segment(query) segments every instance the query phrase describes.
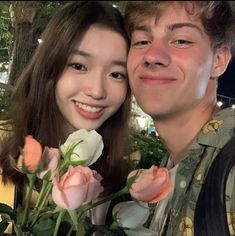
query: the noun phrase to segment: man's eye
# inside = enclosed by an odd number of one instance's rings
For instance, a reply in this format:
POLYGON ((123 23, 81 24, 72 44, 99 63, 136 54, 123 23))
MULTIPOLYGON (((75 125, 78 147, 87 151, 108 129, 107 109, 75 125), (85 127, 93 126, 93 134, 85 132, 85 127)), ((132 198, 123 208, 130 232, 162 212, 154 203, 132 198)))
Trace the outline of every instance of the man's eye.
POLYGON ((175 41, 179 44, 190 44, 191 42, 187 40, 181 39, 175 41))
POLYGON ((150 43, 151 42, 147 40, 143 40, 141 41, 134 41, 132 42, 132 46, 142 46, 146 45, 150 43))
POLYGON ((117 72, 112 72, 111 75, 112 78, 120 80, 128 78, 127 77, 127 75, 123 73, 117 72))
POLYGON ((68 65, 76 70, 83 71, 87 70, 85 69, 87 68, 83 65, 79 63, 72 63, 70 64, 68 65))
POLYGON ((193 42, 187 40, 181 39, 177 39, 179 40, 175 40, 173 43, 178 46, 184 47, 185 46, 191 45, 193 42))

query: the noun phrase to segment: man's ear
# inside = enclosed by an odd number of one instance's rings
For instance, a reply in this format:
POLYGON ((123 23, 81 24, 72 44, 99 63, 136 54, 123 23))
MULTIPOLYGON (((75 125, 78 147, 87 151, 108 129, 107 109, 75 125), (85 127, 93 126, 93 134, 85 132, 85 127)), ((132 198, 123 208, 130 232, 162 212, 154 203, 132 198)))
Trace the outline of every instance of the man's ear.
POLYGON ((213 66, 211 74, 211 77, 218 77, 223 74, 226 70, 229 63, 231 59, 231 53, 230 49, 226 46, 222 46, 221 48, 217 49, 214 55, 214 59, 213 66))

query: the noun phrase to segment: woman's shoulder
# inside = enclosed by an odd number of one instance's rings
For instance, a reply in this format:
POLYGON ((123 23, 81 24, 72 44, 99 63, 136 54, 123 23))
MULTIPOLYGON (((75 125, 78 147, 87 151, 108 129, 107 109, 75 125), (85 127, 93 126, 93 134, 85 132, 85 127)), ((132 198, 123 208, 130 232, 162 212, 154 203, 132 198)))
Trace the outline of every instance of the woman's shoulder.
MULTIPOLYGON (((2 172, 0 168, 0 203, 5 204, 11 207, 12 208, 14 207, 15 193, 15 186, 14 184, 10 182, 5 184, 2 180, 2 172)), ((10 234, 12 230, 11 231, 11 226, 10 224, 5 232, 10 234)))
POLYGON ((0 203, 3 203, 8 205, 12 207, 13 207, 14 203, 15 187, 16 186, 12 183, 11 182, 5 183, 2 181, 2 174, 1 174, 2 172, 0 168, 0 194, 1 192, 0 197, 0 203))

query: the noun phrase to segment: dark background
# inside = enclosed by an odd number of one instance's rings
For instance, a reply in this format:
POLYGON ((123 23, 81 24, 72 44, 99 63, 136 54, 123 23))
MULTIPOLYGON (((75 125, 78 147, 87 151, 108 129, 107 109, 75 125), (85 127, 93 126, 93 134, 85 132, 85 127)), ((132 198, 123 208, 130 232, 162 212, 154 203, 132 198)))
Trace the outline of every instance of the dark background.
POLYGON ((217 93, 221 95, 227 96, 235 99, 235 59, 233 59, 230 63, 226 71, 219 79, 218 84, 218 88, 217 93))

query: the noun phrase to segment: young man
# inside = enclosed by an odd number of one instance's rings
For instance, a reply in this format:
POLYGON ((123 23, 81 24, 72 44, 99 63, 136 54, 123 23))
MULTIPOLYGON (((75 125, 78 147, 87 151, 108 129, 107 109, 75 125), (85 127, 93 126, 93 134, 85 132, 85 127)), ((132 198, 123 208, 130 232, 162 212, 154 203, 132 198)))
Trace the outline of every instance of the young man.
MULTIPOLYGON (((128 58, 128 71, 132 91, 143 111, 152 117, 157 131, 168 150, 168 154, 161 164, 167 166, 170 171, 172 182, 172 191, 169 197, 157 205, 149 228, 156 233, 152 235, 167 235, 171 236, 182 235, 218 235, 217 230, 212 234, 207 234, 202 221, 196 224, 200 226, 195 230, 195 212, 201 203, 198 199, 203 185, 211 166, 217 155, 234 134, 235 130, 235 110, 231 109, 220 110, 217 104, 216 95, 218 79, 225 71, 230 61, 235 35, 233 14, 228 3, 224 1, 157 1, 153 2, 139 2, 127 4, 125 13, 126 23, 131 39, 131 46, 128 58)), ((227 179, 226 190, 222 196, 226 198, 225 217, 226 232, 235 235, 235 169, 233 165, 227 179)), ((209 226, 220 227, 213 224, 209 218, 209 226)))

